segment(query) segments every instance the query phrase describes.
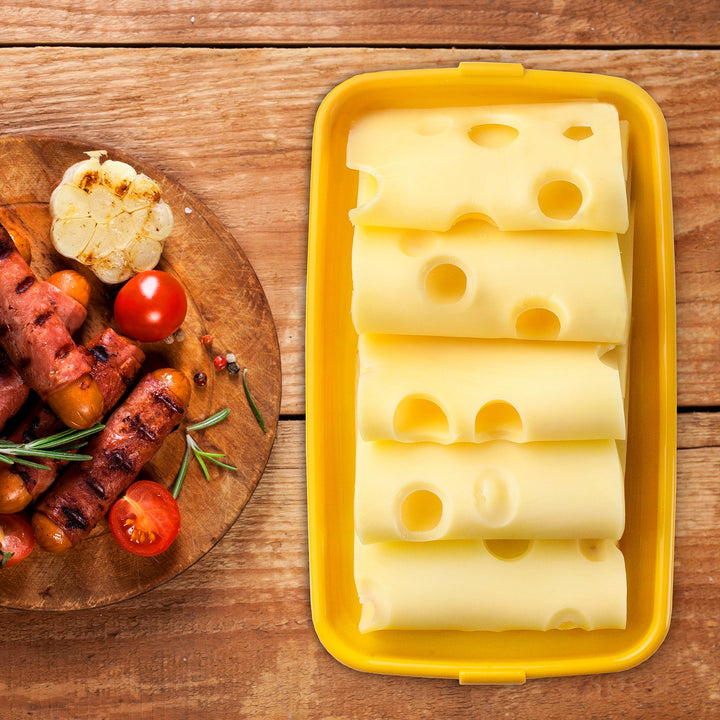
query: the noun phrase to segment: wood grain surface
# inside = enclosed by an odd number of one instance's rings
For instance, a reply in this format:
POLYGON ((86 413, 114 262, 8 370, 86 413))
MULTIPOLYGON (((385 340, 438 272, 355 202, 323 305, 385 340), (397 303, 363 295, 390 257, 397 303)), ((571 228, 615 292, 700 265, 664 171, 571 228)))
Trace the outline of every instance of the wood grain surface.
POLYGON ((720 390, 717 235, 720 230, 720 67, 716 3, 577 4, 547 1, 517 17, 521 3, 485 3, 483 16, 468 30, 467 5, 448 5, 439 30, 417 7, 404 4, 394 17, 416 18, 414 23, 392 24, 380 3, 278 9, 247 4, 244 25, 230 27, 227 13, 194 3, 127 3, 115 11, 99 3, 56 3, 50 12, 33 3, 10 3, 11 18, 0 52, 0 132, 68 135, 118 147, 157 167, 201 198, 237 240, 258 274, 276 321, 282 354, 283 392, 279 432, 265 473, 240 519, 204 558, 162 587, 111 606, 65 613, 0 610, 4 653, 0 665, 0 719, 35 717, 47 720, 183 719, 188 717, 358 720, 382 718, 442 718, 711 719, 720 717, 720 483, 720 390), (334 85, 353 75, 370 70, 446 66, 469 60, 518 61, 529 67, 609 73, 629 78, 647 89, 663 109, 670 131, 677 266, 679 403, 680 407, 674 610, 669 635, 658 651, 640 667, 618 674, 531 681, 520 687, 462 686, 453 681, 367 675, 344 667, 323 650, 313 630, 309 605, 305 492, 303 347, 308 190, 313 121, 319 102, 334 85), (120 47, 115 45, 189 42, 199 18, 216 25, 197 38, 198 47, 120 47), (568 13, 576 13, 578 28, 591 21, 602 40, 567 27, 568 13), (223 43, 289 43, 294 47, 218 48, 223 43), (497 43, 538 46, 527 50, 481 47, 497 43), (197 16, 192 28, 176 27, 183 13, 197 16), (410 42, 417 47, 346 46, 410 42), (457 42, 476 45, 465 49, 430 46, 457 42), (77 47, 46 47, 48 43, 75 43, 77 47))
POLYGON ((10 1, 3 3, 4 44, 37 44, 39 33, 44 43, 96 45, 119 44, 287 45, 454 46, 643 45, 706 46, 720 42, 720 7, 715 0, 701 0, 691 3, 686 0, 634 0, 606 2, 602 0, 478 0, 403 0, 391 3, 383 1, 305 0, 295 3, 238 2, 233 0, 127 0, 120 4, 91 0, 56 0, 50 4, 41 0, 10 1))

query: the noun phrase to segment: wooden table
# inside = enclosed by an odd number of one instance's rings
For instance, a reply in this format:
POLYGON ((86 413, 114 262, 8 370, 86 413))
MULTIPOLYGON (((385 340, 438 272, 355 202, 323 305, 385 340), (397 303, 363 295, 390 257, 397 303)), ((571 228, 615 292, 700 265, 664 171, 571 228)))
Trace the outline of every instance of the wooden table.
POLYGON ((106 608, 62 613, 1 611, 0 719, 73 720, 223 718, 569 718, 720 718, 720 361, 720 202, 720 4, 715 0, 593 0, 406 2, 304 0, 294 3, 234 3, 229 0, 126 0, 122 3, 68 1, 10 0, 4 3, 0 55, 0 132, 68 136, 122 149, 159 168, 200 197, 229 229, 251 260, 270 300, 282 349, 283 393, 280 429, 266 472, 242 516, 212 551, 183 574, 155 590, 106 608), (304 311, 310 154, 313 121, 319 102, 334 85, 353 75, 371 70, 449 66, 470 60, 514 61, 531 68, 598 72, 627 77, 648 89, 667 117, 671 146, 677 278, 679 421, 674 614, 669 635, 658 651, 640 667, 618 674, 538 680, 517 687, 461 686, 453 681, 368 675, 343 667, 324 650, 314 633, 309 607, 304 440, 304 311))

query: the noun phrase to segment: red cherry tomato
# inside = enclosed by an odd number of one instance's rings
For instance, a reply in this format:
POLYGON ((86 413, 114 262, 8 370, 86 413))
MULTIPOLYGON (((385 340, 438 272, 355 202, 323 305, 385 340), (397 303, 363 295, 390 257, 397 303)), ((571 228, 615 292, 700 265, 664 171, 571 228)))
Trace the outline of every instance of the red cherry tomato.
POLYGON ((2 554, 0 558, 0 563, 3 567, 15 565, 29 555, 33 549, 35 543, 31 525, 19 515, 9 514, 0 514, 0 550, 2 554))
POLYGON ((110 529, 116 541, 125 549, 135 554, 145 556, 154 556, 166 550, 177 537, 180 527, 180 513, 177 503, 170 492, 164 487, 155 482, 147 480, 141 480, 132 484, 125 493, 112 505, 108 517, 110 529))
POLYGON ((187 310, 187 298, 182 285, 174 276, 162 271, 149 270, 139 273, 129 280, 118 292, 114 306, 114 315, 119 328, 122 333, 134 339, 145 342, 153 342, 165 339, 178 330, 184 321, 187 310))

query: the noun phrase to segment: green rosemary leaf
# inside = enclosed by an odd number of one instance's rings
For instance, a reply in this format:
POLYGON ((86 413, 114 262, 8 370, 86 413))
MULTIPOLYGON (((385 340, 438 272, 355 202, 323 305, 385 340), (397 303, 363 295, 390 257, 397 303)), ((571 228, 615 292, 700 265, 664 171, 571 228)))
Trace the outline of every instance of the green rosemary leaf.
POLYGON ((13 557, 14 553, 6 551, 1 551, 0 565, 0 569, 4 568, 8 561, 13 557))
POLYGON ((24 445, 29 448, 48 448, 67 445, 75 443, 80 440, 101 431, 105 426, 100 423, 96 423, 93 427, 83 430, 79 430, 67 429, 59 433, 43 438, 39 438, 24 445))
POLYGON ((19 457, 15 457, 14 464, 24 465, 25 466, 43 470, 49 470, 50 468, 46 465, 41 464, 19 457))
POLYGON ((200 453, 199 454, 194 446, 193 451, 195 457, 198 462, 207 481, 210 482, 209 472, 205 463, 200 453))
POLYGON ((191 450, 189 442, 186 447, 180 467, 172 488, 171 493, 175 499, 177 499, 188 469, 190 460, 191 450))
POLYGON ((266 432, 266 427, 265 422, 253 398, 248 385, 246 377, 247 372, 247 368, 244 368, 242 377, 243 381, 243 385, 246 397, 254 415, 263 432, 266 432))
POLYGON ((239 470, 238 469, 237 467, 227 464, 216 459, 210 456, 209 460, 214 463, 222 467, 235 471, 239 470))
POLYGON ((204 420, 187 427, 187 431, 194 431, 204 429, 212 426, 218 423, 227 417, 230 413, 230 408, 225 409, 217 412, 204 420))
POLYGON ((221 453, 213 453, 204 451, 196 445, 196 451, 200 453, 204 458, 210 458, 208 459, 225 457, 225 454, 221 453))
POLYGON ((37 457, 64 460, 84 461, 92 459, 92 456, 84 454, 54 450, 41 450, 39 451, 35 449, 28 450, 22 449, 18 449, 11 452, 12 456, 16 458, 24 456, 37 457))

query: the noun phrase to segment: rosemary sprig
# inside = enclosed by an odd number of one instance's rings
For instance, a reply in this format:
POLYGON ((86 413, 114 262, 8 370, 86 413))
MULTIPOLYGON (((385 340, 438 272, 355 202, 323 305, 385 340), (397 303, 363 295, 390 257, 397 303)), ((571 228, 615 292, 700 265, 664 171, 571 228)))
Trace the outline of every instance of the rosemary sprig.
POLYGON ((244 367, 242 376, 243 386, 247 400, 255 417, 263 432, 266 432, 266 424, 253 398, 248 385, 246 377, 247 372, 247 368, 244 367))
POLYGON ((37 458, 45 458, 72 461, 90 460, 92 456, 74 452, 86 444, 84 439, 100 431, 105 427, 99 423, 88 429, 82 430, 67 429, 53 435, 23 443, 17 443, 4 439, 0 439, 0 462, 7 464, 20 464, 30 467, 47 470, 49 466, 27 459, 28 457, 37 458))
POLYGON ((208 461, 225 468, 235 471, 239 469, 218 459, 226 456, 222 453, 214 453, 203 451, 191 435, 190 432, 206 429, 224 420, 230 413, 230 409, 226 408, 197 423, 186 427, 186 447, 177 476, 171 490, 173 497, 177 499, 188 469, 192 455, 196 459, 207 481, 210 482, 210 477, 207 465, 208 461))

